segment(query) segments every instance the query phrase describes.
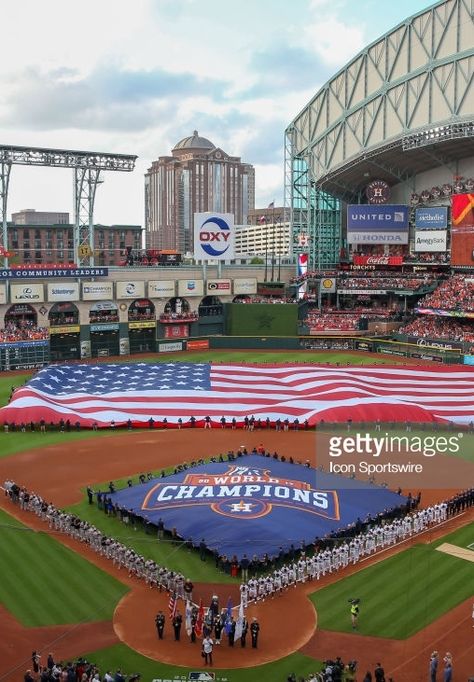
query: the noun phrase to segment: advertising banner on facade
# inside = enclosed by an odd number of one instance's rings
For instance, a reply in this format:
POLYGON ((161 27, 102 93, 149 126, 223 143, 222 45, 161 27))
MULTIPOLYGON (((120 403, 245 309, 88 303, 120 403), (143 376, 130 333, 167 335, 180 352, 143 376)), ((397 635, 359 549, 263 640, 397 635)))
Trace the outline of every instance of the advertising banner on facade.
POLYGON ((108 268, 98 267, 68 268, 67 266, 59 268, 28 268, 25 266, 23 267, 7 269, 0 269, 0 279, 10 279, 21 280, 61 278, 103 277, 108 277, 108 268))
POLYGON ((120 281, 116 282, 116 299, 127 299, 144 298, 145 294, 145 281, 134 281, 130 280, 128 281, 120 281))
POLYGON ((205 350, 209 349, 209 340, 207 339, 203 339, 199 340, 191 340, 186 342, 186 350, 190 351, 193 350, 205 350))
POLYGON ((166 326, 164 331, 165 335, 165 338, 181 338, 189 336, 189 324, 171 324, 166 326))
POLYGON ((113 284, 110 282, 83 282, 82 285, 82 300, 102 300, 113 299, 113 284))
POLYGON ((451 251, 451 266, 474 266, 474 194, 457 194, 451 196, 452 206, 451 251))
POLYGON ((439 230, 446 229, 448 224, 448 208, 445 206, 441 206, 437 207, 420 207, 415 209, 415 228, 418 230, 439 230))
POLYGON ((194 258, 199 261, 221 260, 222 261, 234 259, 234 215, 229 213, 194 213, 194 258))
POLYGON ((409 235, 409 218, 408 205, 384 205, 380 206, 366 205, 347 205, 347 240, 349 244, 407 244, 409 235))
POLYGON ((336 292, 336 278, 324 278, 320 280, 320 290, 322 294, 325 293, 332 293, 336 292))
POLYGON ((178 352, 183 350, 183 341, 177 342, 164 342, 158 344, 158 352, 166 353, 169 352, 178 352))
POLYGON ((252 295, 257 293, 257 278, 235 278, 233 281, 233 295, 252 295))
POLYGON ((308 255, 307 253, 303 253, 298 255, 298 274, 301 278, 301 276, 306 276, 308 269, 308 255))
POLYGON ((389 293, 388 290, 376 289, 355 289, 349 288, 351 289, 338 289, 338 293, 342 295, 385 295, 389 293))
POLYGON ((98 323, 96 324, 90 324, 90 333, 113 332, 119 332, 119 323, 98 323))
POLYGON ((460 350, 463 348, 463 344, 461 342, 447 341, 441 341, 436 339, 422 338, 407 336, 407 342, 416 345, 420 348, 435 348, 445 350, 460 350))
POLYGON ((37 303, 44 302, 44 289, 43 284, 25 283, 19 284, 11 284, 10 289, 10 302, 15 303, 19 302, 26 303, 37 303))
POLYGON ((0 284, 0 304, 5 304, 6 302, 6 288, 5 284, 0 284))
POLYGON ((231 295, 231 279, 213 279, 211 280, 207 280, 206 285, 206 291, 207 295, 217 295, 215 296, 224 295, 231 295))
POLYGON ((152 320, 148 320, 150 321, 143 321, 129 322, 129 329, 152 329, 156 327, 156 322, 152 320))
POLYGON ((361 266, 363 265, 386 266, 401 266, 403 263, 403 256, 395 256, 373 255, 375 256, 367 255, 361 255, 353 254, 353 264, 361 266))
POLYGON ((446 252, 447 248, 447 230, 419 230, 415 231, 414 252, 446 252))
POLYGON ((63 325, 59 326, 52 326, 48 329, 51 336, 56 334, 60 335, 65 334, 75 334, 80 333, 80 325, 63 325))
POLYGON ((187 279, 185 280, 178 280, 178 295, 183 297, 188 296, 204 296, 204 280, 187 279))
POLYGON ((148 298, 171 298, 175 296, 175 280, 163 280, 159 281, 153 280, 148 281, 148 298))
POLYGON ((79 301, 79 284, 68 282, 67 283, 47 284, 47 300, 50 302, 73 301, 79 301))

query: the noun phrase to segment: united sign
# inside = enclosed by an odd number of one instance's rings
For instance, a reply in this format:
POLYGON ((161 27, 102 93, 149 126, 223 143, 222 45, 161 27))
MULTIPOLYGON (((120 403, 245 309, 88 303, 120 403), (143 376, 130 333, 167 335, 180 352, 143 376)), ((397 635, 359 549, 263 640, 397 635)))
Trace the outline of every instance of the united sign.
POLYGON ((131 487, 114 493, 113 502, 154 524, 162 517, 166 529, 176 528, 179 537, 198 545, 202 539, 211 550, 230 555, 277 555, 281 547, 286 551, 291 545, 300 546, 302 541, 309 543, 370 514, 375 515, 381 510, 400 504, 400 496, 385 489, 371 485, 368 491, 366 482, 344 479, 344 489, 341 491, 341 477, 320 472, 307 467, 257 455, 239 457, 232 461, 216 462, 190 468, 183 472, 131 487))

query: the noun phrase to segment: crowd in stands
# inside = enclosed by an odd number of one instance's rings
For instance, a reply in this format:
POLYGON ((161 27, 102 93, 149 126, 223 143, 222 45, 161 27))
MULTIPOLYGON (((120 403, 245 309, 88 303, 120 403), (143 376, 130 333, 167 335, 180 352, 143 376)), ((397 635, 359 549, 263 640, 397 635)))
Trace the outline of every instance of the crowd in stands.
POLYGON ((194 311, 186 311, 182 312, 171 312, 163 313, 159 315, 159 320, 162 322, 187 321, 189 322, 198 321, 199 317, 198 313, 194 311))
POLYGON ((404 262, 415 263, 442 264, 450 264, 450 253, 438 253, 422 252, 418 253, 410 254, 404 257, 404 262))
POLYGON ((74 314, 75 313, 54 313, 50 315, 50 322, 51 326, 75 325, 79 324, 79 318, 78 313, 74 314))
POLYGON ((401 313, 398 307, 393 309, 382 307, 375 307, 358 306, 348 309, 334 309, 329 307, 320 309, 314 308, 310 310, 303 322, 312 332, 339 331, 349 331, 366 330, 368 326, 368 321, 379 321, 384 322, 390 319, 396 320, 400 318, 401 313))
POLYGON ((247 304, 252 303, 275 304, 294 304, 298 302, 295 298, 287 297, 281 296, 283 297, 260 296, 256 295, 254 296, 239 296, 233 299, 233 303, 247 304))
POLYGON ((97 665, 88 661, 81 656, 76 660, 64 662, 56 660, 51 652, 47 655, 46 660, 42 660, 42 657, 39 652, 35 650, 31 656, 32 663, 31 668, 27 670, 24 676, 24 682, 138 682, 141 676, 139 673, 125 674, 119 669, 113 672, 109 670, 101 672, 97 665))
POLYGON ((398 330, 398 333, 419 338, 439 339, 463 342, 474 342, 474 324, 472 320, 461 320, 457 318, 445 317, 440 317, 429 315, 420 315, 403 327, 398 330))
POLYGON ((394 272, 389 270, 373 270, 368 274, 357 271, 345 272, 323 272, 309 271, 308 273, 295 277, 290 280, 291 284, 300 284, 309 279, 317 279, 337 277, 337 285, 338 289, 376 289, 397 290, 402 289, 413 290, 417 290, 425 286, 430 286, 435 280, 431 274, 427 273, 417 276, 412 274, 408 275, 394 272))
POLYGON ((361 315, 356 313, 328 313, 316 311, 311 311, 305 319, 304 322, 311 332, 338 331, 354 331, 360 329, 361 315))
POLYGON ((392 244, 387 247, 385 244, 374 244, 372 245, 366 245, 360 246, 355 250, 352 251, 352 256, 356 255, 359 256, 384 256, 388 257, 403 256, 408 256, 408 246, 399 244, 398 245, 392 244))
POLYGON ((45 340, 49 338, 49 332, 47 328, 38 326, 31 320, 22 320, 16 321, 10 320, 6 322, 4 329, 0 329, 0 342, 7 343, 35 340, 45 340))
POLYGON ((118 311, 91 311, 89 315, 89 319, 90 323, 108 323, 119 322, 119 315, 118 311))
POLYGON ((337 277, 339 271, 333 270, 324 270, 326 271, 318 270, 308 270, 306 273, 290 278, 290 284, 299 284, 303 282, 308 279, 316 279, 337 277))
POLYGON ((424 252, 408 253, 408 246, 398 245, 390 245, 388 253, 385 253, 385 245, 368 245, 358 250, 352 252, 352 256, 385 256, 390 257, 403 256, 403 263, 416 263, 420 262, 425 263, 444 264, 450 262, 450 253, 438 253, 424 252))
POLYGON ((421 278, 417 277, 408 277, 400 275, 396 276, 380 277, 371 272, 371 275, 366 277, 353 276, 341 278, 338 282, 338 287, 342 289, 374 289, 395 290, 399 289, 416 290, 429 284, 431 280, 426 277, 421 278))
POLYGON ((140 321, 144 320, 155 321, 155 312, 146 309, 140 310, 142 309, 136 309, 132 311, 129 311, 128 316, 129 321, 140 321))
POLYGON ((432 292, 419 302, 420 307, 432 308, 446 310, 467 311, 474 311, 474 279, 468 278, 464 275, 454 275, 445 281, 432 292))

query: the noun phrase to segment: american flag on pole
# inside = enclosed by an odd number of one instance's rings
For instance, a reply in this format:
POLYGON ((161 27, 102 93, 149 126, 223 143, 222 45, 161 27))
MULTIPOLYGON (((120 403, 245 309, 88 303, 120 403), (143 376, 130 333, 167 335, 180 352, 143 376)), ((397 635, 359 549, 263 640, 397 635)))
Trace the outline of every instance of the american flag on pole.
POLYGON ((175 591, 171 591, 169 597, 168 607, 169 611, 169 615, 172 620, 176 614, 177 608, 177 600, 175 591))
POLYGON ((0 422, 12 423, 69 420, 72 425, 91 426, 95 421, 99 427, 126 424, 129 420, 135 425, 146 425, 152 417, 155 426, 161 426, 165 417, 169 426, 175 426, 180 418, 184 426, 203 425, 207 415, 216 426, 222 417, 242 423, 246 417, 284 421, 314 424, 321 422, 346 422, 349 418, 356 422, 384 421, 413 422, 451 421, 461 423, 474 422, 474 370, 459 366, 369 366, 351 367, 321 366, 310 364, 280 365, 256 365, 189 363, 141 363, 130 364, 111 363, 96 365, 81 364, 48 366, 40 371, 26 384, 16 390, 9 405, 0 410, 0 422))
POLYGON ((198 638, 202 637, 203 633, 204 620, 205 616, 203 603, 201 598, 195 626, 195 633, 198 638))

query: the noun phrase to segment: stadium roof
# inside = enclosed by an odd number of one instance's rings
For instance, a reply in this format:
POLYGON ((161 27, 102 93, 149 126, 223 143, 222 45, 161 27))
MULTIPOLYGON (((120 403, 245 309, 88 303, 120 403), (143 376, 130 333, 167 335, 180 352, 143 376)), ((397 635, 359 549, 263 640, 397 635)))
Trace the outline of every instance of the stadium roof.
POLYGON ((474 155, 474 80, 472 71, 474 22, 470 0, 444 0, 409 18, 368 46, 324 85, 287 128, 287 148, 291 150, 291 157, 304 159, 314 182, 326 191, 343 199, 354 197, 370 178, 385 179, 391 186, 423 171, 443 165, 449 166, 458 160, 474 155))

